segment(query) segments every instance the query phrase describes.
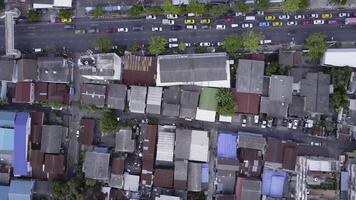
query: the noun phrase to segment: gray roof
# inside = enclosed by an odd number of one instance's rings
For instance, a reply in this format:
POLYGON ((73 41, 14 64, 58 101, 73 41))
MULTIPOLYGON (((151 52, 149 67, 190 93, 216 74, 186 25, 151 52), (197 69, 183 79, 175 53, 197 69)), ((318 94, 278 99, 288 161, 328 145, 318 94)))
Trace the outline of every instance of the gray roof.
POLYGON ((37 59, 38 71, 38 80, 44 82, 67 83, 70 81, 70 73, 71 71, 67 62, 65 59, 58 57, 41 57, 37 59))
POLYGON ((163 98, 163 102, 171 104, 179 104, 180 102, 180 97, 181 93, 180 88, 179 86, 172 86, 164 89, 163 98))
POLYGON ((218 181, 218 182, 221 187, 222 188, 219 188, 223 193, 230 194, 234 193, 235 188, 235 184, 236 180, 235 173, 234 171, 218 170, 218 171, 216 174, 218 181))
POLYGON ((176 132, 175 151, 175 157, 181 159, 187 159, 188 161, 190 154, 190 148, 192 140, 192 132, 191 130, 183 129, 177 129, 176 132))
POLYGON ((129 108, 131 112, 140 113, 144 113, 145 111, 146 103, 147 87, 143 86, 131 86, 129 97, 129 108))
POLYGON ((204 54, 196 54, 174 55, 168 55, 158 56, 158 67, 160 78, 161 83, 183 82, 191 82, 210 81, 227 80, 229 75, 226 71, 227 57, 226 53, 206 53, 204 54))
POLYGON ((265 150, 266 144, 266 140, 264 137, 249 135, 251 134, 244 134, 240 132, 238 136, 238 147, 241 148, 248 148, 262 151, 263 153, 265 150))
POLYGON ((263 90, 262 95, 265 96, 269 96, 269 91, 270 77, 268 76, 264 76, 263 81, 263 90))
POLYGON ((180 103, 181 104, 180 111, 180 118, 187 118, 194 119, 196 115, 197 106, 198 106, 200 92, 198 91, 194 91, 182 90, 181 94, 180 103))
POLYGON ((176 104, 172 104, 164 103, 163 106, 162 111, 162 115, 170 117, 178 117, 179 115, 180 105, 176 104))
POLYGON ((0 80, 7 81, 12 81, 14 73, 13 74, 15 62, 14 60, 0 60, 0 72, 1 70, 0 76, 0 80))
POLYGON ((280 101, 269 100, 271 99, 268 97, 261 97, 260 109, 260 113, 264 113, 271 117, 284 118, 287 116, 288 106, 288 104, 280 101))
POLYGON ((188 161, 186 160, 182 161, 175 161, 174 166, 175 167, 174 170, 174 180, 176 180, 187 181, 188 177, 187 178, 188 172, 188 161))
POLYGON ((146 113, 155 114, 160 114, 161 112, 161 107, 163 88, 161 87, 149 87, 148 89, 147 102, 146 113))
POLYGON ((202 174, 201 164, 200 163, 196 163, 190 162, 188 164, 188 191, 191 191, 198 192, 202 190, 202 184, 201 180, 202 174))
POLYGON ((260 199, 261 197, 261 181, 255 180, 244 179, 243 181, 241 193, 241 199, 260 199))
POLYGON ((132 137, 132 129, 120 129, 119 132, 116 133, 115 140, 115 151, 122 152, 134 152, 135 148, 135 141, 132 137))
POLYGON ((84 104, 89 105, 93 105, 97 107, 104 107, 105 103, 106 95, 106 85, 90 84, 84 84, 82 85, 81 102, 84 104))
POLYGON ((85 177, 94 179, 99 180, 108 180, 110 155, 109 153, 99 153, 95 152, 87 151, 85 157, 85 159, 83 165, 83 172, 85 173, 85 177))
POLYGON ((109 87, 107 104, 109 108, 124 110, 125 106, 126 98, 127 86, 122 84, 110 84, 109 87))
POLYGON ((289 76, 277 75, 272 75, 270 79, 269 92, 269 98, 272 100, 284 102, 288 104, 289 104, 292 102, 293 82, 293 77, 289 76))
POLYGON ((291 52, 289 51, 279 51, 279 64, 284 65, 286 65, 293 66, 302 64, 302 52, 300 51, 291 52))
POLYGON ((288 111, 290 116, 302 117, 305 116, 306 112, 305 111, 305 97, 301 96, 293 96, 292 99, 292 105, 291 103, 289 107, 289 111, 288 111))
POLYGON ((68 131, 68 128, 66 127, 55 125, 43 125, 42 128, 41 148, 41 152, 48 153, 58 153, 60 152, 62 140, 68 131))
POLYGON ((217 160, 217 164, 216 168, 219 170, 234 171, 239 171, 239 160, 235 159, 218 158, 217 160))
POLYGON ((117 54, 113 53, 105 53, 103 54, 95 54, 91 56, 83 56, 79 59, 78 63, 79 69, 80 74, 84 76, 90 76, 103 77, 109 79, 117 80, 121 80, 121 72, 122 64, 121 59, 117 54))
POLYGON ((306 97, 306 111, 310 112, 315 113, 329 114, 329 94, 330 88, 329 90, 330 80, 330 75, 319 72, 320 73, 309 73, 307 74, 305 79, 302 79, 301 84, 301 90, 300 95, 306 97))
POLYGON ((109 185, 110 187, 114 187, 120 189, 122 189, 124 185, 124 175, 119 175, 111 173, 110 182, 109 180, 109 185))
POLYGON ((307 68, 292 68, 290 71, 290 76, 294 77, 293 78, 294 83, 298 83, 299 82, 305 77, 307 73, 311 71, 311 68, 309 67, 307 68))
POLYGON ((265 65, 263 61, 250 60, 240 59, 239 62, 236 74, 236 91, 238 92, 247 93, 262 94, 263 88, 264 64, 265 65))
POLYGON ((18 76, 17 79, 18 81, 29 80, 36 80, 37 76, 37 60, 33 59, 20 59, 17 63, 18 76))

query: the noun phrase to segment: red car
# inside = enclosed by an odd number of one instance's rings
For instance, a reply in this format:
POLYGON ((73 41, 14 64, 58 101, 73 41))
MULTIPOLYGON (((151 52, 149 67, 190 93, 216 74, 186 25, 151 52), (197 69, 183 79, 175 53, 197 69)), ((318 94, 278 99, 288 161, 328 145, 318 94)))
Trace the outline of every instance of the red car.
POLYGON ((233 18, 225 18, 224 21, 226 23, 231 23, 235 21, 235 19, 233 18))
POLYGON ((106 30, 106 34, 107 33, 111 34, 116 32, 116 29, 114 28, 109 28, 106 30))
POLYGON ((303 27, 304 26, 307 25, 311 25, 312 23, 312 21, 310 20, 306 20, 302 22, 303 27))

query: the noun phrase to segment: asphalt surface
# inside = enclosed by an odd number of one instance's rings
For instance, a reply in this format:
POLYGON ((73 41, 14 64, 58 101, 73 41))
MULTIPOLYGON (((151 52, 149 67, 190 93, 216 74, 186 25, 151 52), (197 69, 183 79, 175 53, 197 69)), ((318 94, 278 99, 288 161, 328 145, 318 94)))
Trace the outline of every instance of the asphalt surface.
MULTIPOLYGON (((28 53, 32 52, 34 48, 41 48, 46 49, 56 47, 65 47, 74 52, 84 51, 93 47, 93 43, 98 36, 106 36, 111 38, 114 45, 127 45, 135 43, 142 44, 147 44, 151 37, 159 35, 168 38, 176 37, 183 42, 188 42, 194 44, 201 42, 210 42, 214 44, 223 41, 224 37, 232 33, 240 35, 245 31, 252 30, 260 32, 264 35, 265 39, 271 39, 273 44, 282 44, 289 43, 293 41, 297 44, 303 43, 305 37, 315 32, 321 32, 326 34, 328 40, 343 41, 356 41, 356 26, 344 25, 344 19, 337 16, 338 11, 328 12, 333 14, 333 20, 337 20, 338 24, 330 25, 326 24, 320 25, 300 25, 304 20, 295 20, 293 15, 287 20, 279 20, 278 17, 281 13, 275 13, 265 14, 265 16, 270 15, 276 16, 276 21, 284 22, 282 27, 259 27, 258 23, 265 20, 262 15, 256 17, 256 21, 244 21, 244 17, 232 17, 235 21, 231 23, 225 23, 223 18, 212 22, 210 29, 202 29, 199 23, 199 18, 195 18, 197 26, 197 30, 189 30, 185 29, 184 22, 185 17, 181 17, 175 20, 175 25, 181 25, 184 29, 177 31, 172 31, 170 26, 162 25, 162 16, 154 20, 138 19, 126 19, 120 20, 116 19, 104 20, 92 20, 87 18, 75 19, 74 23, 76 29, 85 29, 98 28, 101 33, 85 34, 75 34, 73 29, 68 30, 64 28, 64 24, 37 23, 29 24, 24 22, 20 22, 15 25, 15 47, 24 53, 28 53), (116 29, 120 27, 127 27, 130 31, 117 33, 108 33, 108 29, 116 29), (247 28, 241 28, 242 23, 251 23, 255 26, 251 29, 247 28), (216 24, 225 24, 226 30, 215 30, 216 24), (297 21, 299 25, 293 26, 287 26, 286 21, 297 21), (132 30, 134 26, 143 26, 143 31, 136 32, 132 30), (162 32, 153 32, 151 27, 162 27, 162 32), (230 27, 232 23, 240 25, 234 29, 230 27)), ((0 53, 4 53, 4 37, 0 37, 0 53)), ((4 26, 0 24, 0 34, 4 36, 4 26)), ((319 12, 319 19, 321 19, 321 12, 319 12)))

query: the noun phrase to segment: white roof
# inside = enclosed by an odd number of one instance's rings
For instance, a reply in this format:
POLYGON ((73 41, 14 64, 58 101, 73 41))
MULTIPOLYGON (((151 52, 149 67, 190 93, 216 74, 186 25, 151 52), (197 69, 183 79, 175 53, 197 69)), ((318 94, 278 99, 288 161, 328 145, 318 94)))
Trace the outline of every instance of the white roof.
POLYGON ((356 68, 356 58, 355 60, 356 54, 356 48, 346 48, 340 49, 342 48, 338 49, 327 49, 327 51, 325 52, 321 62, 324 65, 330 65, 343 67, 344 66, 348 66, 356 68))
POLYGON ((158 134, 157 151, 156 160, 159 161, 164 161, 173 162, 174 149, 175 137, 175 133, 162 130, 159 130, 158 134))
POLYGON ((352 110, 356 111, 356 99, 349 99, 349 109, 352 110))
POLYGON ((190 151, 189 160, 199 161, 204 162, 208 162, 209 158, 209 139, 208 132, 206 131, 192 130, 191 140, 190 151))
POLYGON ((336 171, 339 167, 338 165, 339 165, 338 161, 334 160, 324 159, 320 159, 308 158, 307 160, 307 164, 309 171, 326 172, 332 172, 336 171))
POLYGON ((216 112, 217 111, 202 110, 204 109, 197 108, 196 116, 196 120, 212 122, 215 122, 216 112))
POLYGON ((131 86, 130 92, 128 93, 129 97, 129 109, 131 112, 138 113, 144 113, 145 111, 146 103, 147 87, 143 86, 131 86))
POLYGON ((33 3, 33 8, 36 9, 43 9, 57 7, 67 8, 71 8, 72 6, 72 0, 54 0, 52 5, 52 3, 33 3))
POLYGON ((105 200, 109 200, 110 199, 110 195, 111 187, 107 187, 103 186, 102 188, 101 186, 101 191, 103 194, 107 194, 105 198, 105 200))
POLYGON ((155 197, 155 200, 180 200, 180 198, 179 197, 164 195, 160 195, 159 197, 155 197))
POLYGON ((124 176, 124 190, 133 191, 138 191, 139 183, 139 181, 140 177, 136 175, 132 175, 125 173, 124 176))
POLYGON ((232 120, 232 116, 229 116, 219 115, 219 121, 224 122, 230 122, 231 124, 232 120))
POLYGON ((148 89, 147 104, 154 105, 161 105, 162 97, 162 87, 149 87, 148 89))

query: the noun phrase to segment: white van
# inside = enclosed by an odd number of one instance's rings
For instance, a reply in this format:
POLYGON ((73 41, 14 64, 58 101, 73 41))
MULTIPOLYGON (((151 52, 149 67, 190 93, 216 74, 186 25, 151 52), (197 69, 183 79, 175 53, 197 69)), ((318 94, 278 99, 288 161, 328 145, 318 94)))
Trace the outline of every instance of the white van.
POLYGON ((35 48, 34 51, 36 53, 42 53, 43 52, 42 48, 35 48))
POLYGON ((245 19, 247 21, 255 21, 256 19, 256 17, 254 16, 246 16, 245 19))

